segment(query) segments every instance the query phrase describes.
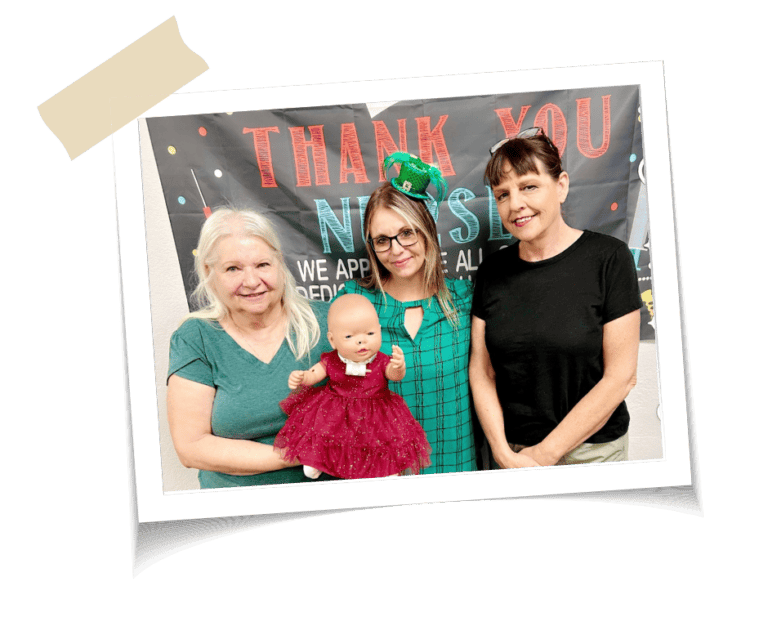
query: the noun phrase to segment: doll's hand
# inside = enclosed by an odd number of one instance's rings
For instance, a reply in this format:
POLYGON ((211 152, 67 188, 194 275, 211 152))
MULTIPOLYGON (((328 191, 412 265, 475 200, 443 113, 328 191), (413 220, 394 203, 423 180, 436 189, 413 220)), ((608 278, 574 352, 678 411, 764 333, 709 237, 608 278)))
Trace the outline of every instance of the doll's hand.
POLYGON ((289 388, 293 390, 297 388, 304 382, 305 371, 292 371, 289 377, 288 382, 289 388))
POLYGON ((386 377, 390 380, 395 381, 399 381, 404 378, 406 371, 405 358, 402 350, 397 345, 393 345, 392 350, 392 356, 385 372, 386 377))
POLYGON ((405 363, 404 354, 398 345, 393 345, 392 350, 392 357, 390 363, 394 369, 405 369, 405 363))

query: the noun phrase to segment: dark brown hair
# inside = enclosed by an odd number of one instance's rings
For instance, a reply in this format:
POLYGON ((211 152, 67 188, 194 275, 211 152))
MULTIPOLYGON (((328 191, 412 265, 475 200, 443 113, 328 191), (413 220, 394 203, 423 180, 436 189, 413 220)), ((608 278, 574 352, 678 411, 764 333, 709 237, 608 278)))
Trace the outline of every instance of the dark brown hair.
POLYGON ((486 183, 492 187, 498 185, 503 180, 505 173, 505 165, 509 163, 514 173, 519 176, 531 173, 540 174, 536 164, 536 158, 540 161, 547 173, 556 181, 563 172, 560 155, 556 148, 549 138, 543 133, 531 138, 512 138, 494 152, 485 170, 484 179, 486 183))

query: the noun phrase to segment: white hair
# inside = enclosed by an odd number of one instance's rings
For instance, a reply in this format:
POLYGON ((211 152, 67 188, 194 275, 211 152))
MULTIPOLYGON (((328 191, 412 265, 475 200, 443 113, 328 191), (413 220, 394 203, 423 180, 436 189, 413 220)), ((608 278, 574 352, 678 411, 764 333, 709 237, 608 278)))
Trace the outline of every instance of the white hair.
POLYGON ((217 243, 222 239, 233 234, 247 234, 263 240, 274 252, 284 285, 282 303, 288 319, 285 339, 297 360, 307 355, 320 339, 320 327, 309 301, 298 292, 294 278, 284 261, 280 241, 274 228, 267 218, 253 211, 218 207, 206 220, 201 230, 195 257, 195 267, 198 283, 192 295, 192 301, 201 307, 187 316, 213 321, 221 321, 230 313, 209 285, 212 273, 208 268, 216 262, 217 243))

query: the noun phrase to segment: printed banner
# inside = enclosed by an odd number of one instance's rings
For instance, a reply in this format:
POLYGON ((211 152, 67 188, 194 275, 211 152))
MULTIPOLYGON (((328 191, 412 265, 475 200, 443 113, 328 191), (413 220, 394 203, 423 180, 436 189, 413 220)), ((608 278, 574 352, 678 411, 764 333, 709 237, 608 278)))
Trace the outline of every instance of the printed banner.
POLYGON ((612 235, 628 244, 634 254, 643 301, 641 339, 654 338, 649 252, 648 207, 644 181, 640 99, 638 86, 613 87, 404 101, 387 104, 364 104, 151 118, 147 121, 188 299, 194 287, 193 259, 200 228, 211 210, 223 205, 252 209, 270 217, 279 232, 287 262, 303 294, 313 299, 330 300, 345 281, 361 277, 368 269, 361 219, 369 196, 385 179, 380 168, 385 156, 397 151, 411 152, 440 169, 449 186, 446 198, 436 210, 433 198, 428 203, 439 232, 445 270, 448 276, 470 280, 485 256, 516 241, 502 226, 490 188, 482 183, 491 145, 530 126, 541 126, 560 150, 571 185, 563 213, 569 225, 612 235))

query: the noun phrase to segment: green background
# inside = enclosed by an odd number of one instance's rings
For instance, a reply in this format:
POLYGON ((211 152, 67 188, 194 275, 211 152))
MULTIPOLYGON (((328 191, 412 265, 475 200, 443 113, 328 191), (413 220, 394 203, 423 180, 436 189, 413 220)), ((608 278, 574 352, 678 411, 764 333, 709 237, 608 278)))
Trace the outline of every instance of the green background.
POLYGON ((761 370, 751 377, 748 369, 759 357, 749 339, 763 337, 762 323, 750 303, 765 292, 760 265, 729 278, 735 260, 759 256, 763 211, 748 203, 761 197, 760 164, 747 158, 763 148, 759 114, 749 117, 754 94, 750 61, 764 58, 762 37, 736 1, 712 15, 697 9, 670 14, 670 3, 396 3, 365 6, 360 3, 180 3, 139 1, 122 5, 80 1, 48 7, 23 2, 5 10, 3 132, 4 170, 3 249, 6 301, 4 476, 5 588, 13 590, 3 630, 23 633, 22 641, 207 638, 268 640, 453 641, 581 636, 630 640, 738 636, 760 610, 762 592, 749 592, 763 559, 755 491, 763 485, 762 462, 751 468, 741 454, 764 454, 764 439, 747 443, 742 439, 762 434, 765 422, 749 418, 747 402, 757 396, 761 370), (469 503, 380 510, 314 519, 236 535, 177 554, 131 579, 111 143, 106 140, 73 163, 37 116, 35 106, 175 12, 187 44, 205 58, 212 68, 184 91, 665 59, 666 74, 706 519, 644 508, 564 502, 469 503), (725 431, 739 433, 740 441, 724 441, 725 431))

